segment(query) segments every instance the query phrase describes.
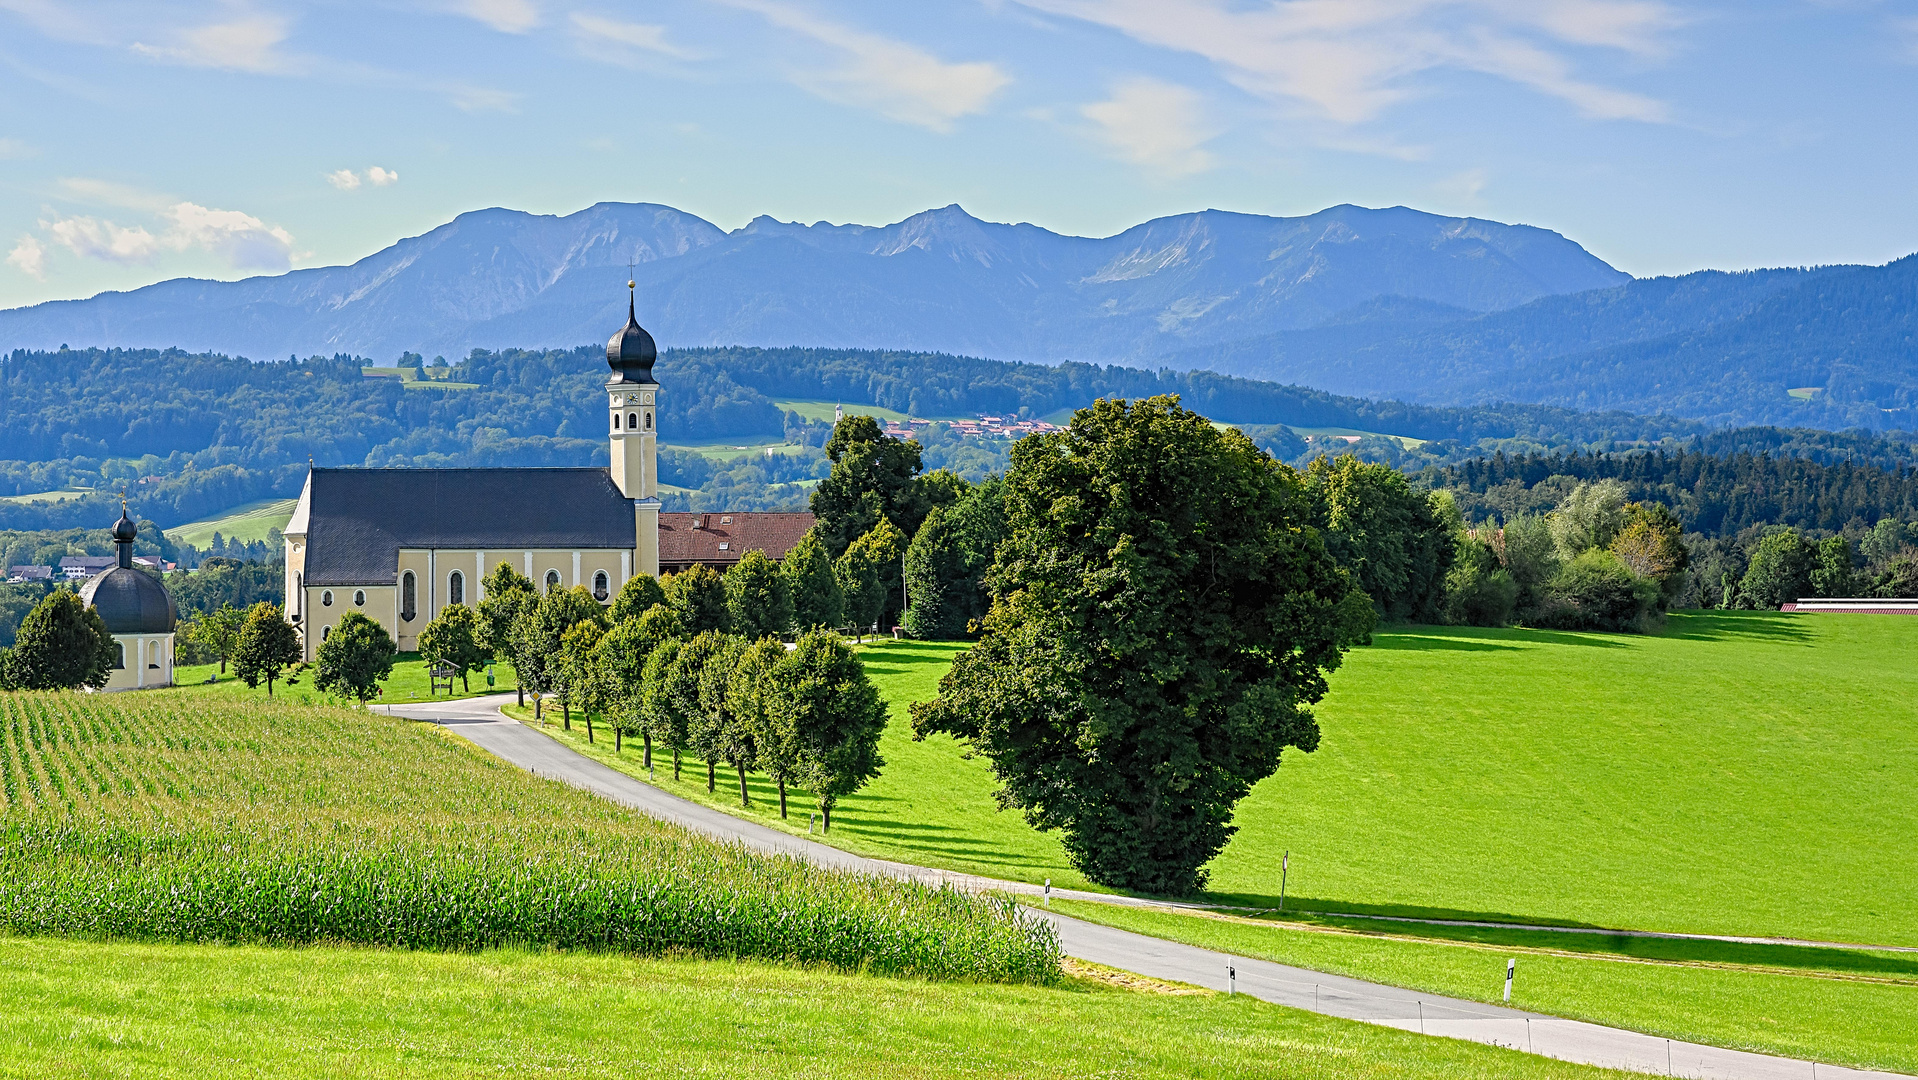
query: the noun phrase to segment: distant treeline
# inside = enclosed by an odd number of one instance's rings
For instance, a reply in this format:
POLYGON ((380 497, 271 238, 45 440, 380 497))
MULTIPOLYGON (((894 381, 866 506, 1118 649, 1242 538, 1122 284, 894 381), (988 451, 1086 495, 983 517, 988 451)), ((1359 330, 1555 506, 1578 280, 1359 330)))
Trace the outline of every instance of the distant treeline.
MULTIPOLYGON (((0 496, 88 488, 62 501, 0 502, 0 529, 98 528, 114 519, 124 490, 137 515, 171 528, 257 499, 294 496, 308 465, 433 467, 589 465, 606 462, 603 350, 597 345, 561 350, 477 350, 458 364, 448 380, 476 389, 405 388, 397 378, 364 378, 361 358, 343 355, 263 363, 174 349, 15 351, 0 359, 0 496)), ((876 405, 920 416, 1051 415, 1098 399, 1176 393, 1194 411, 1240 426, 1279 458, 1299 464, 1329 452, 1350 453, 1412 472, 1503 452, 1509 457, 1656 448, 1668 452, 1753 453, 1896 468, 1918 464, 1915 437, 1761 428, 1716 433, 1690 421, 1510 404, 1447 408, 1374 401, 1202 371, 1153 371, 1072 363, 1050 366, 916 353, 838 349, 711 348, 665 351, 655 371, 663 386, 660 427, 676 443, 780 439, 818 447, 826 428, 777 407, 780 400, 809 399, 876 405), (1397 437, 1306 441, 1297 428, 1345 428, 1397 437)), ((721 464, 684 454, 662 460, 662 480, 696 492, 669 500, 675 507, 750 509, 803 504, 805 483, 821 476, 820 456, 811 452, 785 461, 756 455, 721 464)), ((928 430, 926 464, 977 476, 1004 466, 1004 446, 928 430)))
POLYGON ((1552 508, 1576 482, 1614 479, 1623 484, 1631 500, 1662 503, 1673 510, 1688 533, 1730 538, 1756 526, 1785 526, 1818 533, 1857 532, 1887 518, 1905 522, 1918 521, 1918 469, 1906 464, 1892 469, 1840 460, 1833 463, 1709 446, 1698 451, 1559 455, 1495 456, 1428 471, 1423 478, 1433 487, 1452 491, 1466 519, 1499 521, 1552 508))

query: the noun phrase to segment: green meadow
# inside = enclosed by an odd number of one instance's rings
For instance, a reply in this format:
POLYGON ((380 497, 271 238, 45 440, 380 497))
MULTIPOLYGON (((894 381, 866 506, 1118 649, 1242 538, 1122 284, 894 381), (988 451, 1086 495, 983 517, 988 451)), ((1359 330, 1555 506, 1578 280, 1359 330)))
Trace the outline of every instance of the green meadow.
POLYGON ((197 547, 206 547, 216 532, 226 539, 259 542, 267 541, 269 530, 283 530, 290 520, 298 499, 268 499, 243 504, 211 517, 165 530, 168 537, 176 543, 197 547))
MULTIPOLYGON (((1899 945, 1918 944, 1918 815, 1918 620, 1903 617, 1681 612, 1656 636, 1428 627, 1390 628, 1348 655, 1318 713, 1324 740, 1315 754, 1294 753, 1238 807, 1238 834, 1212 867, 1212 900, 1261 908, 1278 907, 1284 854, 1289 908, 1899 945)), ((1031 830, 1016 811, 998 811, 988 767, 946 736, 912 741, 905 706, 931 696, 959 644, 880 641, 861 649, 869 672, 893 708, 882 776, 836 809, 831 842, 863 854, 1018 880, 1084 887, 1054 837, 1031 830)), ((766 816, 770 786, 754 786, 755 815, 766 816)), ((698 781, 674 787, 705 799, 702 769, 698 781)), ((737 807, 722 787, 712 804, 737 807)))
POLYGON ((0 1077, 350 1076, 367 1078, 725 1076, 742 1080, 827 1077, 1216 1078, 1269 1075, 1306 1080, 1412 1080, 1431 1076, 1550 1080, 1625 1076, 1500 1049, 1284 1009, 1239 996, 1145 992, 1075 977, 1050 986, 1004 985, 863 976, 766 963, 656 960, 585 952, 490 951, 473 954, 366 949, 169 946, 14 938, 0 943, 0 1077))
MULTIPOLYGON (((418 653, 397 653, 390 677, 381 685, 382 695, 374 701, 375 705, 403 705, 410 701, 447 700, 514 691, 518 685, 511 663, 502 662, 492 665, 494 685, 488 687, 486 669, 469 674, 464 689, 459 681, 455 679, 453 693, 433 692, 428 665, 418 653)), ((181 665, 175 668, 176 691, 196 690, 212 693, 248 695, 264 698, 268 694, 264 684, 250 689, 233 675, 230 664, 226 675, 218 675, 219 664, 181 665)), ((274 694, 293 702, 306 703, 318 702, 323 696, 312 690, 310 678, 302 675, 290 686, 283 680, 275 684, 274 694)))

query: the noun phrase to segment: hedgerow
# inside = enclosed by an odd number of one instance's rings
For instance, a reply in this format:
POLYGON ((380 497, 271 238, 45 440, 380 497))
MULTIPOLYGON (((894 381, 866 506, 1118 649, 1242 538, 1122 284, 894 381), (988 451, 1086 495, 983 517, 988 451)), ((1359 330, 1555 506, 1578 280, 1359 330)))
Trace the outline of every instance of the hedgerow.
POLYGON ((997 981, 1048 981, 1059 972, 1056 933, 1003 899, 824 869, 700 837, 500 763, 433 727, 344 709, 151 693, 108 698, 67 694, 0 694, 0 929, 14 933, 178 941, 286 944, 349 943, 419 949, 469 950, 506 945, 772 959, 879 973, 997 981))

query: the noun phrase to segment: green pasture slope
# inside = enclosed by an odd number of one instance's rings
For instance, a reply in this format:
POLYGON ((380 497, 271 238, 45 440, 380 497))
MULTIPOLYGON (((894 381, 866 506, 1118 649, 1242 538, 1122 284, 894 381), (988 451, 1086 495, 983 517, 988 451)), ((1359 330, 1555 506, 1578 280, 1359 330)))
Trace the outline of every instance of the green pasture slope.
POLYGON ((298 499, 268 499, 243 504, 211 517, 165 530, 167 535, 177 543, 198 547, 207 547, 216 531, 225 539, 264 543, 270 530, 285 528, 295 509, 298 499))
MULTIPOLYGON (((1910 945, 1918 934, 1908 900, 1918 892, 1918 829, 1909 795, 1918 776, 1918 682, 1912 665, 1918 620, 1900 617, 1680 612, 1659 637, 1421 627, 1392 628, 1348 656, 1319 712, 1325 742, 1314 755, 1294 754, 1239 807, 1239 834, 1213 867, 1213 901, 1270 908, 1278 904, 1280 856, 1292 851, 1287 917, 1308 909, 1910 945)), ((1524 956, 1521 1003, 1534 1009, 1701 1041, 1918 1073, 1918 963, 1913 954, 1651 941, 1589 935, 1444 928, 1313 917, 1316 928, 1223 923, 1172 914, 1076 904, 1073 913, 1172 938, 1459 996, 1496 999, 1506 956, 1524 956)), ((863 854, 1005 878, 1083 887, 1055 839, 994 808, 989 771, 943 735, 915 744, 905 723, 907 702, 929 697, 959 644, 882 641, 863 647, 867 669, 893 708, 883 776, 839 806, 829 842, 863 854)), ((753 809, 741 812, 724 776, 710 796, 696 762, 679 784, 658 773, 662 788, 804 833, 806 798, 795 792, 795 818, 778 822, 768 786, 753 778, 753 809)), ((615 763, 639 774, 635 747, 615 763)), ((606 741, 586 750, 614 763, 606 741)))

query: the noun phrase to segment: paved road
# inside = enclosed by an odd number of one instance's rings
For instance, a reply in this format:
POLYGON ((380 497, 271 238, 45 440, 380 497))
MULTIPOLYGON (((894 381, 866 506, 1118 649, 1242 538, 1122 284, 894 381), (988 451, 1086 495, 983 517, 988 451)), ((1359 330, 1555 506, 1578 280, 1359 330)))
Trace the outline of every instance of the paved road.
MULTIPOLYGON (((1039 911, 1057 926, 1064 951, 1071 956, 1148 976, 1226 990, 1228 967, 1236 970, 1236 991, 1278 1004, 1356 1020, 1519 1049, 1567 1061, 1652 1073, 1731 1080, 1809 1080, 1817 1078, 1895 1078, 1898 1074, 1871 1072, 1662 1039, 1619 1029, 1402 989, 1193 947, 1039 911)), ((679 798, 580 755, 546 735, 504 717, 498 710, 513 694, 447 702, 398 703, 380 708, 396 715, 438 722, 506 761, 703 834, 841 869, 1030 894, 1040 887, 860 857, 828 845, 793 836, 679 798)), ((1147 904, 1152 902, 1072 890, 1054 890, 1054 895, 1110 902, 1147 904)))

